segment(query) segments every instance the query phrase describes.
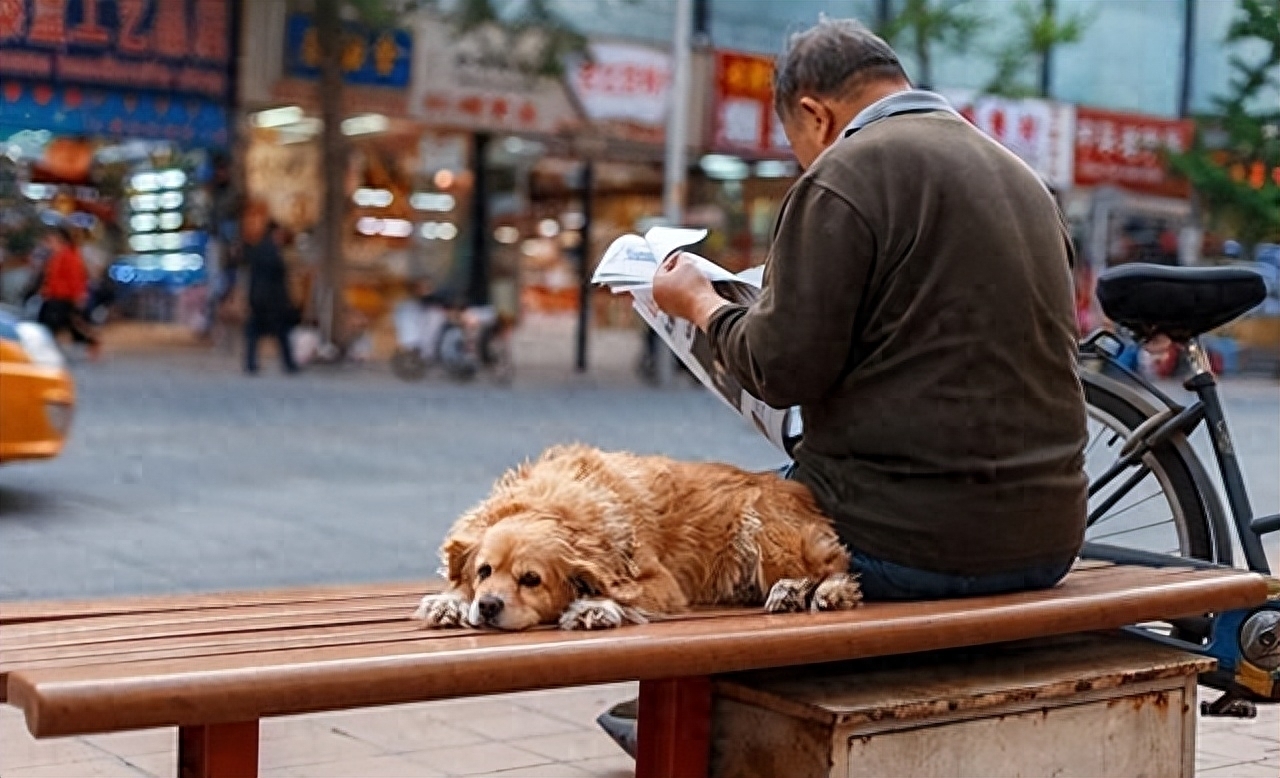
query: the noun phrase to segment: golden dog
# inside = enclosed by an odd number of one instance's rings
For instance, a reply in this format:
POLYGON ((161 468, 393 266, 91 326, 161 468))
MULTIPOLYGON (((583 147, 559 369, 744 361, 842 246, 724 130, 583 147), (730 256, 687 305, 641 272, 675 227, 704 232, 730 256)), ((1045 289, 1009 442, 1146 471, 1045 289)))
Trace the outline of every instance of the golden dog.
POLYGON ((513 631, 556 622, 563 629, 609 628, 682 612, 695 605, 764 603, 769 612, 855 608, 861 598, 856 578, 848 574, 849 555, 805 486, 770 474, 751 473, 725 464, 677 462, 667 458, 605 452, 579 445, 553 447, 537 461, 505 473, 486 500, 456 521, 440 550, 450 590, 425 596, 414 615, 429 627, 491 627, 513 631))

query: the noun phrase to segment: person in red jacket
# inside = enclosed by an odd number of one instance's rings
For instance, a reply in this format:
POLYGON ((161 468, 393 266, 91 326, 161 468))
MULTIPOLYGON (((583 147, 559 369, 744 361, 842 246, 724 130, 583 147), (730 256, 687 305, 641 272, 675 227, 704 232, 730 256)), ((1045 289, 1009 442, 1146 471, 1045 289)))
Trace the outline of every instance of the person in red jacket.
POLYGON ((74 342, 86 344, 91 358, 97 358, 101 344, 89 331, 79 313, 88 295, 88 276, 85 264, 70 230, 64 227, 56 227, 48 234, 47 239, 51 253, 45 267, 41 289, 42 304, 39 315, 39 321, 51 330, 56 337, 64 330, 69 331, 74 342))

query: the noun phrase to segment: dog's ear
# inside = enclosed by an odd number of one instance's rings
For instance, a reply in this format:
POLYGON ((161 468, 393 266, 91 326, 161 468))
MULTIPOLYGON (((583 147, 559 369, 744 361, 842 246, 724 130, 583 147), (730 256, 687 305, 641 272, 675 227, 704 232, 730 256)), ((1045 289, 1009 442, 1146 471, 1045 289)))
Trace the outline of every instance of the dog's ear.
POLYGON ((472 581, 470 572, 475 554, 478 549, 483 530, 474 531, 451 532, 442 546, 440 552, 444 567, 440 570, 447 578, 453 588, 465 592, 469 597, 472 593, 472 581))
POLYGON ((611 576, 600 566, 588 560, 577 558, 570 563, 569 574, 567 580, 573 591, 574 599, 610 596, 611 585, 611 576))

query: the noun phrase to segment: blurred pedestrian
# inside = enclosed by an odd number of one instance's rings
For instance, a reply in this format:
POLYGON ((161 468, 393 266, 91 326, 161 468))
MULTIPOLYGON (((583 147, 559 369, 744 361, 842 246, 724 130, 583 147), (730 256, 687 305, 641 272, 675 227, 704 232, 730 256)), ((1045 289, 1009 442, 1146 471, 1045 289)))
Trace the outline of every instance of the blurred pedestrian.
POLYGON ((86 345, 91 359, 97 359, 100 353, 100 342, 91 332, 81 312, 88 298, 88 274, 85 263, 70 229, 60 226, 49 231, 45 240, 50 253, 44 270, 40 291, 42 301, 38 317, 39 321, 51 330, 56 338, 64 331, 69 332, 74 342, 86 345))
MULTIPOLYGON (((256 375, 258 368, 257 352, 259 340, 265 336, 276 339, 284 371, 289 374, 297 373, 298 369, 294 361, 290 341, 290 332, 296 324, 297 312, 289 294, 288 273, 282 250, 290 237, 285 229, 268 219, 261 229, 257 229, 257 224, 246 224, 249 235, 260 235, 257 240, 247 245, 244 258, 249 278, 249 313, 245 331, 246 337, 245 372, 256 375)), ((267 218, 264 213, 250 215, 250 221, 267 218)))

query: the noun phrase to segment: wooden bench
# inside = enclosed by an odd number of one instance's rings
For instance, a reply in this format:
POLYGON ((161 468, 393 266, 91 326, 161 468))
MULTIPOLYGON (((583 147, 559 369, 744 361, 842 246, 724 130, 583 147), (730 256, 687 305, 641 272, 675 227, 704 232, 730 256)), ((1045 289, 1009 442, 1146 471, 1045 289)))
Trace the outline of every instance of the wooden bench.
POLYGON ((1140 622, 1257 605, 1267 598, 1265 578, 1230 570, 1156 569, 1082 561, 1061 585, 1049 591, 941 602, 871 604, 850 613, 766 615, 753 610, 706 610, 663 622, 602 632, 566 632, 549 629, 514 634, 467 631, 424 631, 407 617, 428 585, 422 583, 59 603, 0 604, 0 689, 8 703, 23 709, 29 731, 37 738, 177 726, 180 776, 253 776, 258 768, 258 722, 261 718, 507 692, 630 680, 641 682, 638 776, 699 776, 707 772, 713 675, 762 668, 795 666, 1109 629, 1140 622))

